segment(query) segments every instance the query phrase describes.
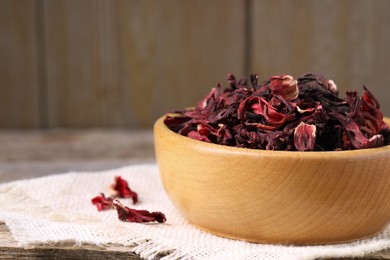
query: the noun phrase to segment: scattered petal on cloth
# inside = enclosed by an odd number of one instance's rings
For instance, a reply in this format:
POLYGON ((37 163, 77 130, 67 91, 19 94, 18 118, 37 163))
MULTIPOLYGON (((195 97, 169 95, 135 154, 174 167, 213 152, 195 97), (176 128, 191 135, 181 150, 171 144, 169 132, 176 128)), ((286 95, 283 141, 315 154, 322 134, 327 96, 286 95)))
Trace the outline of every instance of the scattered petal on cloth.
POLYGON ((22 246, 33 246, 38 243, 67 243, 72 242, 76 244, 89 243, 102 245, 110 243, 117 243, 126 246, 132 246, 134 251, 146 259, 152 259, 160 252, 172 252, 162 259, 314 259, 322 257, 351 257, 368 256, 390 248, 390 226, 382 233, 372 238, 351 243, 325 246, 288 246, 257 244, 227 239, 215 236, 199 230, 188 224, 175 209, 166 196, 161 185, 156 165, 136 165, 108 171, 95 173, 70 173, 8 183, 0 184, 0 220, 5 222, 9 228, 15 240, 22 246), (137 209, 146 209, 150 211, 161 211, 167 216, 167 222, 163 224, 147 224, 131 223, 118 221, 115 211, 104 211, 98 212, 90 200, 94 196, 105 189, 115 176, 123 176, 139 195, 139 203, 133 206, 131 198, 122 200, 123 204, 130 205, 137 209))

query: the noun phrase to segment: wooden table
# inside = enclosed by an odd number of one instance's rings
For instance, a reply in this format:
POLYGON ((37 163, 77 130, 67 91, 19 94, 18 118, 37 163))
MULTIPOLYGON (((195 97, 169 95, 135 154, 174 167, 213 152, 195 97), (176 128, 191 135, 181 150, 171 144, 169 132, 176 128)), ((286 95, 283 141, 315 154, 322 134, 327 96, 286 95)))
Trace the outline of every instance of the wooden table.
MULTIPOLYGON (((21 179, 32 178, 52 174, 73 171, 93 171, 110 169, 136 163, 149 163, 155 161, 152 131, 101 130, 50 130, 46 131, 0 131, 0 183, 21 179)), ((67 245, 43 245, 32 248, 26 248, 18 247, 6 225, 0 222, 0 258, 34 258, 73 259, 77 258, 90 259, 141 259, 135 254, 130 252, 131 248, 117 245, 106 247, 101 247, 90 245, 81 246, 67 245)))
MULTIPOLYGON (((37 131, 0 131, 0 183, 21 179, 31 178, 70 171, 91 171, 104 170, 136 163, 147 163, 155 161, 152 131, 100 130, 59 130, 37 131)), ((141 259, 137 254, 130 252, 131 248, 118 245, 112 245, 103 247, 91 245, 76 246, 72 244, 66 245, 45 244, 28 248, 19 247, 5 224, 0 222, 0 259, 35 259, 137 259, 141 259)), ((390 259, 390 251, 388 250, 371 257, 359 259, 390 259)))

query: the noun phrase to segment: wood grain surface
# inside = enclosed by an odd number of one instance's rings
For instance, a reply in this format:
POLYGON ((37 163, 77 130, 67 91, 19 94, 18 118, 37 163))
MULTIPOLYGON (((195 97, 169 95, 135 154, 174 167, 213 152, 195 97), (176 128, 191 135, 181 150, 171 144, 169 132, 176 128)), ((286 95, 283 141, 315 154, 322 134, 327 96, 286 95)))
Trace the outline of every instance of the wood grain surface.
POLYGON ((274 74, 288 73, 297 77, 306 72, 321 72, 336 82, 342 93, 347 89, 362 90, 362 84, 367 85, 378 97, 383 106, 384 114, 390 115, 390 88, 386 86, 390 80, 388 69, 390 65, 390 14, 390 0, 326 0, 322 1, 300 0, 295 1, 277 0, 256 1, 252 0, 183 1, 177 0, 160 1, 120 0, 115 1, 95 0, 78 1, 74 0, 2 0, 0 6, 0 128, 104 127, 151 127, 155 119, 166 112, 194 105, 218 82, 224 83, 227 72, 235 72, 239 77, 256 71, 263 79, 274 74))
POLYGON ((149 163, 154 162, 154 145, 151 131, 143 131, 95 130, 91 131, 83 130, 49 130, 47 131, 0 131, 0 183, 20 179, 24 179, 58 173, 63 173, 71 171, 96 171, 115 168, 136 163, 149 163))
POLYGON ((38 37, 36 29, 37 20, 34 1, 21 1, 5 0, 0 2, 0 127, 17 128, 33 127, 36 128, 40 126, 39 103, 39 96, 40 92, 38 79, 39 75, 38 66, 37 37, 38 37))
POLYGON ((13 240, 12 235, 8 228, 4 222, 0 222, 0 259, 88 259, 92 260, 97 259, 127 259, 132 260, 141 259, 139 255, 131 252, 131 247, 125 247, 117 245, 108 246, 101 246, 89 245, 77 246, 71 243, 67 245, 49 244, 37 245, 33 247, 25 247, 18 246, 17 242, 13 240))
POLYGON ((150 126, 152 121, 164 112, 194 104, 231 70, 243 75, 244 31, 244 1, 190 1, 186 2, 178 1, 98 1, 88 0, 84 1, 44 1, 47 73, 48 109, 48 123, 49 127, 94 126, 150 126))

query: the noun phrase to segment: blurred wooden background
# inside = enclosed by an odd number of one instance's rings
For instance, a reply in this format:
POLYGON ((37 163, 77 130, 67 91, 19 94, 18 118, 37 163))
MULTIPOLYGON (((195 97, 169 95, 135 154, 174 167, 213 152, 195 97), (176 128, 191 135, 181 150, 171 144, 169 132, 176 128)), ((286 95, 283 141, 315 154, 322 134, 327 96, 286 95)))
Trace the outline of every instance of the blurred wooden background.
POLYGON ((325 76, 334 80, 343 93, 346 89, 360 89, 364 83, 378 96, 385 114, 390 116, 390 19, 390 0, 268 0, 264 1, 246 0, 171 0, 167 1, 117 0, 0 0, 0 128, 108 127, 125 127, 129 128, 150 127, 156 118, 170 110, 194 105, 218 82, 225 84, 226 73, 233 72, 238 76, 244 76, 256 71, 264 78, 277 74, 287 73, 297 77, 306 72, 322 72, 325 76))

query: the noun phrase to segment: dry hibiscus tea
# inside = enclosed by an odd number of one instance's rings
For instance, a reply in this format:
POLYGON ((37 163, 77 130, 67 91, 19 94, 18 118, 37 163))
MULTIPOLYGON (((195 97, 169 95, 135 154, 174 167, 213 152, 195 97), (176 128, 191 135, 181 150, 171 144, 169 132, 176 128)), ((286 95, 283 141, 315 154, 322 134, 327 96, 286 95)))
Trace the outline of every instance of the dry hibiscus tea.
POLYGON ((107 198, 104 193, 103 193, 91 199, 91 203, 96 206, 98 211, 103 211, 112 209, 116 209, 119 220, 127 222, 143 223, 152 222, 156 222, 163 223, 167 220, 164 214, 160 212, 150 212, 146 210, 139 210, 127 207, 120 202, 117 198, 131 198, 134 205, 138 202, 138 194, 132 190, 130 188, 127 181, 120 176, 116 176, 114 183, 109 186, 110 192, 113 194, 107 198))
POLYGON ((172 130, 180 134, 197 140, 224 145, 257 149, 295 151, 331 151, 361 149, 378 147, 390 144, 390 133, 389 126, 384 122, 379 102, 369 90, 363 86, 363 92, 361 96, 355 91, 347 91, 345 99, 339 96, 336 84, 331 80, 327 80, 320 74, 307 74, 295 80, 291 75, 274 76, 260 83, 256 74, 250 76, 249 83, 246 79, 237 80, 232 73, 227 75, 228 86, 224 89, 219 83, 195 108, 178 111, 174 111, 175 115, 168 115, 163 122, 172 130))

